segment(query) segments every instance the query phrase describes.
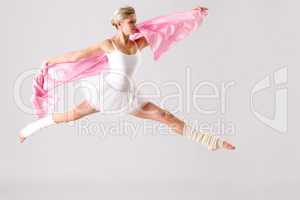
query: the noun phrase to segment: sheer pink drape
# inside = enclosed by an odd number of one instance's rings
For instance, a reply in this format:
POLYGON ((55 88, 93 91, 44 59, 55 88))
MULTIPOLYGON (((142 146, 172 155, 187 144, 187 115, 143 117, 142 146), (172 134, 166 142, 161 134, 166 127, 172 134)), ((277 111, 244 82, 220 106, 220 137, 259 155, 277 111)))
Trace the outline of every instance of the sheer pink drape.
MULTIPOLYGON (((56 87, 65 83, 101 73, 104 68, 108 67, 108 59, 105 53, 99 53, 75 62, 62 63, 51 65, 42 64, 41 70, 36 74, 33 80, 33 93, 31 100, 36 114, 39 118, 44 117, 59 100, 59 97, 55 97, 51 92, 56 87)), ((208 13, 206 9, 205 11, 198 9, 191 9, 193 10, 175 12, 160 16, 142 22, 137 24, 138 32, 130 36, 130 40, 135 40, 141 37, 145 37, 148 42, 153 54, 153 58, 157 60, 175 43, 185 38, 199 27, 208 13)))

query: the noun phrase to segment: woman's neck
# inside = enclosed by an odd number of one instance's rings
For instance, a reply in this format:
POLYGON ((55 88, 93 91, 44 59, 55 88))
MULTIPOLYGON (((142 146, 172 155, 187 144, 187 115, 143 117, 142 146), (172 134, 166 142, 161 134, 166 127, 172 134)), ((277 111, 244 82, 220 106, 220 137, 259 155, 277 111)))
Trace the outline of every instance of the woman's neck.
POLYGON ((114 39, 116 40, 125 46, 130 42, 129 37, 129 35, 127 35, 122 32, 118 32, 115 36, 114 39))

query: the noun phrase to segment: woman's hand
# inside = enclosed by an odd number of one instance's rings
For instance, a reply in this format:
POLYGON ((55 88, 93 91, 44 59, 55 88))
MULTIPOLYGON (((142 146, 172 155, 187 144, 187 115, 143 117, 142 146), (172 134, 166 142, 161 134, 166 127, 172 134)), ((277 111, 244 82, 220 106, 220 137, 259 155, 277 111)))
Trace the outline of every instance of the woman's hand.
POLYGON ((50 59, 43 61, 43 64, 41 65, 46 66, 54 64, 56 63, 53 63, 51 59, 50 59))
POLYGON ((208 9, 208 8, 200 6, 197 6, 192 9, 194 10, 198 10, 198 9, 202 11, 207 11, 208 9))
POLYGON ((73 62, 77 61, 80 57, 81 56, 81 52, 79 51, 71 51, 73 52, 68 52, 56 57, 49 59, 45 60, 43 63, 43 65, 50 65, 62 63, 67 62, 73 62))

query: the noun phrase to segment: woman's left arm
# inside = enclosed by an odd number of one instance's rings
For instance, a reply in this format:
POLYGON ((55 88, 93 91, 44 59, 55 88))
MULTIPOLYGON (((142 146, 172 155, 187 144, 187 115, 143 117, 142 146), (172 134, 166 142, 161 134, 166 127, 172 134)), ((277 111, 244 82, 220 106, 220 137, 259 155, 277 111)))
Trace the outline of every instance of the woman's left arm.
POLYGON ((67 62, 76 62, 81 59, 84 58, 88 57, 98 52, 104 52, 103 47, 102 49, 104 41, 102 41, 91 45, 83 49, 75 51, 73 51, 65 53, 62 55, 47 60, 47 64, 51 65, 53 64, 57 64, 67 62))

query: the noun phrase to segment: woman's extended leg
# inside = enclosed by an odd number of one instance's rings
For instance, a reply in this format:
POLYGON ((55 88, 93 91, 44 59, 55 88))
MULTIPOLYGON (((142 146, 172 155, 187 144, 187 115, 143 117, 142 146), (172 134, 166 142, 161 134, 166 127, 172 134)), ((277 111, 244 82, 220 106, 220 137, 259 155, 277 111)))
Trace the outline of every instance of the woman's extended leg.
POLYGON ((41 129, 49 126, 53 124, 57 124, 65 122, 69 122, 72 121, 77 120, 85 116, 93 113, 98 112, 98 110, 91 106, 87 100, 83 100, 80 104, 76 106, 72 109, 66 112, 62 113, 54 113, 29 124, 24 128, 21 131, 19 135, 19 139, 21 143, 30 135, 31 135, 35 132, 41 129))
POLYGON ((151 102, 148 102, 143 105, 141 109, 135 112, 129 113, 130 114, 137 117, 147 119, 155 120, 163 123, 168 125, 168 126, 172 128, 172 130, 181 135, 202 143, 208 145, 211 150, 215 150, 219 148, 231 149, 235 149, 235 147, 231 144, 225 141, 220 141, 222 140, 217 137, 212 135, 213 134, 206 133, 196 132, 182 120, 178 118, 168 111, 159 107, 151 102), (214 142, 214 148, 210 148, 213 144, 214 142))

